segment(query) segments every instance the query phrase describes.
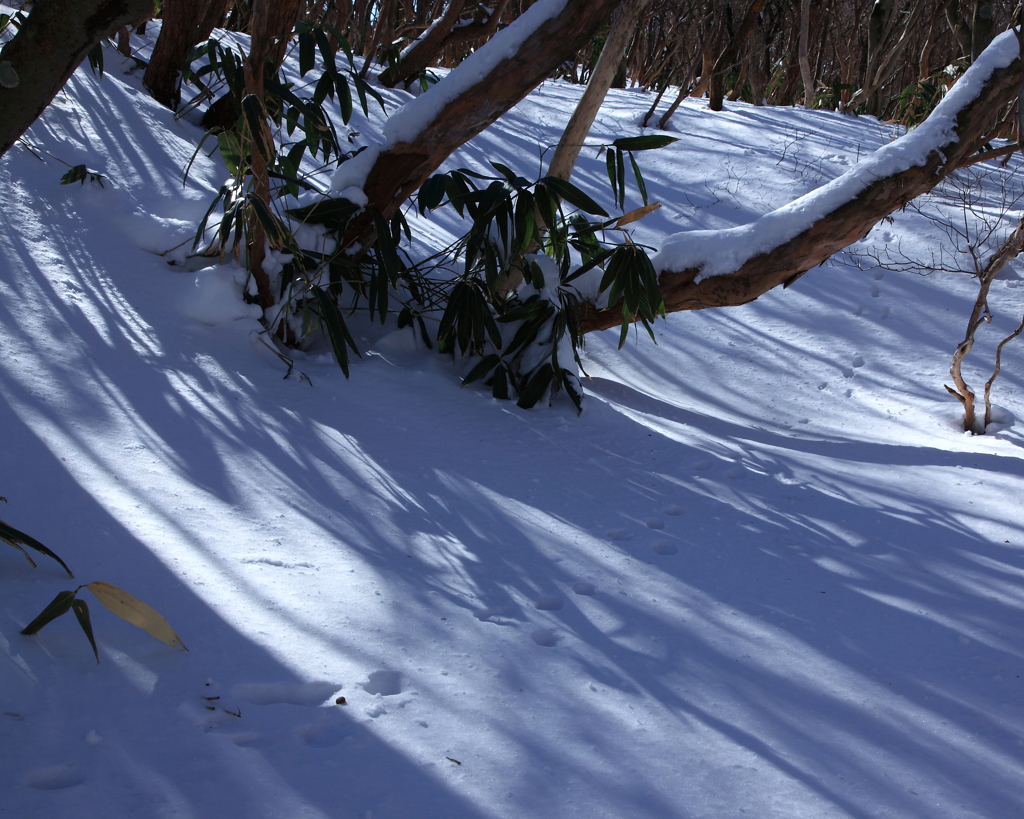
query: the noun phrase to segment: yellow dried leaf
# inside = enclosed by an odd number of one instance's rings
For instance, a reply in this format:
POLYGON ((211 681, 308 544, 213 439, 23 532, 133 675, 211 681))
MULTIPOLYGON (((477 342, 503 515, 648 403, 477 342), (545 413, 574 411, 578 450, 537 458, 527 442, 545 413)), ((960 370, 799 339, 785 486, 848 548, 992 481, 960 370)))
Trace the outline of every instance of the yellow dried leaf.
POLYGON ((151 607, 123 590, 106 582, 97 581, 84 586, 94 594, 101 604, 117 616, 142 629, 157 639, 173 647, 183 650, 187 650, 180 638, 166 620, 151 607))
POLYGON ((639 220, 645 217, 655 210, 661 207, 661 202, 655 202, 636 209, 625 214, 617 220, 614 226, 616 228, 620 228, 626 225, 639 220))

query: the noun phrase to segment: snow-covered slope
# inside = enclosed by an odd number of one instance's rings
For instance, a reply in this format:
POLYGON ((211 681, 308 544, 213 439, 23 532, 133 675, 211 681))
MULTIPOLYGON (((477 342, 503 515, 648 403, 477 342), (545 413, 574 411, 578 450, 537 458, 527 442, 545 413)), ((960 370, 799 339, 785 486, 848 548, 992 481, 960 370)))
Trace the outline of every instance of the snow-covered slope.
MULTIPOLYGON (((57 551, 77 574, 72 582, 46 557, 34 571, 13 548, 0 551, 0 816, 23 817, 608 818, 1008 819, 1023 812, 1024 437, 1013 421, 1024 405, 1023 352, 1011 343, 995 391, 1003 423, 989 436, 965 437, 942 385, 974 295, 970 277, 824 267, 744 308, 670 316, 653 346, 642 334, 617 353, 617 333, 588 340, 585 413, 578 419, 568 402, 528 412, 459 384, 460 369, 415 345, 409 331, 365 331, 350 382, 316 351, 296 364, 307 379, 282 379, 286 368, 254 336, 259 325, 235 299, 230 269, 203 279, 157 255, 188 239, 226 171, 201 154, 184 188, 180 175, 202 133, 158 106, 110 52, 103 81, 81 70, 25 138, 61 160, 107 175, 104 184, 60 186, 61 163, 18 146, 0 161, 0 400, 2 518, 57 551), (111 581, 158 608, 190 648, 181 654, 92 605, 101 664, 70 615, 28 638, 17 633, 61 590, 95 580, 111 581), (196 322, 197 291, 219 308, 196 322)), ((741 225, 834 177, 891 137, 887 127, 830 113, 731 106, 715 115, 692 102, 672 122, 681 142, 641 158, 652 196, 665 207, 638 225, 637 239, 653 245, 679 229, 741 225)), ((540 146, 554 144, 580 90, 550 82, 453 159, 450 166, 484 167, 490 157, 535 177, 540 146)), ((994 324, 983 328, 968 377, 983 383, 996 341, 1017 325, 1022 291, 1013 269, 993 287, 994 324)), ((622 90, 611 95, 595 127, 594 142, 635 134, 650 97, 622 90)), ((908 212, 863 243, 924 253, 936 242, 934 227, 908 212)), ((608 202, 602 159, 585 150, 574 182, 608 202)), ((412 222, 426 248, 458 229, 448 214, 412 222)))

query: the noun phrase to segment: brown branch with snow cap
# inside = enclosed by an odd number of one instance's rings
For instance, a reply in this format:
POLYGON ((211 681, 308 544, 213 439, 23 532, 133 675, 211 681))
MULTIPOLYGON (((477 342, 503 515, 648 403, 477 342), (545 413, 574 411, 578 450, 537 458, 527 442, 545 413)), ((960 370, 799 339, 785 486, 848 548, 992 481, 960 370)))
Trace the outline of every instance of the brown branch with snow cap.
MULTIPOLYGON (((787 286, 840 250, 863 238, 878 221, 932 188, 984 146, 1004 106, 1015 100, 1022 81, 1022 65, 1013 31, 998 37, 920 127, 885 147, 837 179, 746 226, 717 231, 698 231, 675 234, 653 262, 661 270, 659 280, 667 312, 746 304, 779 285, 787 286), (743 243, 756 249, 756 256, 738 257, 732 266, 720 256, 714 265, 701 257, 699 247, 732 249, 743 243), (814 218, 794 233, 792 227, 799 212, 814 214, 814 218), (866 176, 874 168, 875 179, 866 176), (690 257, 690 264, 678 261, 690 257)), ((584 304, 581 317, 584 333, 620 325, 623 313, 617 304, 602 308, 584 304)))

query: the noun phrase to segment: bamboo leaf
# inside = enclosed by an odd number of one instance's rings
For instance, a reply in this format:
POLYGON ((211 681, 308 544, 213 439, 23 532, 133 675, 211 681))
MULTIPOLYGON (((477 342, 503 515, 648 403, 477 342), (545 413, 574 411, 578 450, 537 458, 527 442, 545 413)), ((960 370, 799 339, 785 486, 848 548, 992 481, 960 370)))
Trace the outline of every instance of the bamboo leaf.
POLYGON ((625 214, 614 222, 614 228, 619 228, 644 218, 648 215, 661 207, 661 202, 655 202, 633 210, 625 214))
POLYGON ((328 72, 333 73, 337 72, 334 50, 331 48, 329 40, 325 31, 321 28, 317 28, 312 31, 313 36, 320 51, 323 62, 328 72))
POLYGON ((269 208, 256 193, 251 192, 246 195, 246 201, 251 207, 257 218, 262 225, 272 246, 280 247, 284 241, 285 231, 277 218, 269 208))
POLYGON ((322 321, 327 329, 329 338, 337 361, 347 380, 349 376, 347 345, 359 356, 359 352, 336 305, 322 289, 314 285, 311 289, 316 299, 322 321))
POLYGON ((439 206, 443 200, 446 192, 446 176, 443 174, 435 174, 427 179, 418 192, 417 199, 418 208, 421 215, 427 210, 432 210, 439 206))
POLYGON ((678 141, 679 138, 662 135, 652 135, 654 134, 635 137, 625 137, 614 140, 612 144, 614 147, 624 151, 640 151, 661 148, 678 141))
POLYGON ((250 137, 254 146, 258 149, 263 157, 268 163, 275 154, 273 147, 268 141, 268 135, 266 131, 266 113, 259 99, 254 94, 248 94, 242 100, 241 104, 246 121, 249 127, 250 137))
POLYGON ((492 397, 502 400, 509 400, 508 379, 505 367, 499 366, 495 373, 492 382, 492 397))
POLYGON ((187 650, 180 638, 166 620, 150 606, 121 589, 106 582, 96 581, 85 586, 110 611, 121 618, 145 631, 155 638, 180 650, 187 650))
POLYGON ((463 387, 486 376, 490 371, 500 364, 500 357, 494 354, 489 354, 481 359, 470 371, 463 379, 462 384, 463 387))
POLYGON ((351 119, 353 111, 353 102, 350 88, 344 75, 340 73, 333 74, 333 80, 338 96, 342 117, 343 124, 348 124, 351 119))
POLYGON ((299 64, 300 76, 303 76, 315 67, 315 44, 313 36, 308 30, 298 35, 299 55, 299 64))
POLYGON ((75 576, 60 557, 35 539, 0 520, 0 539, 13 546, 23 552, 34 568, 36 564, 20 544, 24 545, 52 558, 61 565, 71 578, 75 576))
POLYGON ((71 607, 75 614, 92 647, 97 663, 99 663, 98 651, 91 624, 90 616, 88 607, 85 601, 76 598, 71 601, 71 607))
POLYGON ((623 304, 622 312, 623 316, 621 327, 618 349, 622 349, 627 339, 632 317, 627 305, 623 304))
POLYGON ((326 198, 318 202, 302 207, 285 210, 287 214, 304 223, 323 225, 333 232, 341 232, 353 214, 360 210, 359 206, 344 198, 326 198))
POLYGON ((223 132, 217 135, 218 146, 225 165, 232 176, 238 176, 242 161, 242 154, 239 142, 236 136, 229 132, 223 132))
POLYGON ((615 196, 618 187, 617 184, 617 174, 615 158, 615 152, 612 148, 606 151, 606 165, 610 186, 615 196))
POLYGON ((35 634, 51 621, 64 614, 70 609, 77 590, 73 591, 61 591, 48 605, 29 625, 19 632, 24 635, 31 635, 35 634))
POLYGON ((390 230, 381 212, 374 208, 372 214, 374 224, 377 237, 376 247, 380 261, 385 270, 392 285, 397 286, 399 275, 401 271, 401 266, 396 247, 390 230))
POLYGON ((648 205, 648 195, 646 185, 638 165, 632 153, 629 153, 629 157, 632 168, 642 199, 644 205, 648 205))
POLYGON ((546 177, 540 181, 545 186, 552 190, 555 194, 575 207, 588 213, 607 217, 609 215, 603 208, 584 192, 574 185, 556 177, 546 177))
POLYGON ((624 209, 625 197, 625 174, 624 165, 623 152, 620 148, 616 153, 617 176, 619 185, 618 196, 618 206, 620 210, 624 209))
POLYGON ((512 186, 519 190, 528 184, 526 179, 516 174, 504 164, 490 160, 490 164, 504 176, 512 186))
POLYGON ((595 267, 603 263, 615 250, 610 248, 603 250, 598 254, 590 258, 586 263, 562 280, 562 284, 567 284, 595 267))
POLYGON ((551 385, 553 372, 551 364, 545 363, 536 370, 520 394, 518 406, 524 409, 529 409, 537 404, 551 385))

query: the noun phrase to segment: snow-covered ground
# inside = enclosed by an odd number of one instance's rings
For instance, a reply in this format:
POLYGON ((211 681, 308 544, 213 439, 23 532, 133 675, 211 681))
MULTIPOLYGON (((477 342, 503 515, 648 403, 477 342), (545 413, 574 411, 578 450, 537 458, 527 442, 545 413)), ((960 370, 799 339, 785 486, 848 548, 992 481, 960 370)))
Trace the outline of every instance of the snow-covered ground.
MULTIPOLYGON (((1008 819, 1024 814, 1024 504, 1024 438, 1013 416, 1024 414, 1024 340, 1009 344, 995 392, 1001 423, 988 436, 965 436, 943 384, 975 294, 971 277, 825 266, 743 308, 672 315, 616 352, 617 330, 588 339, 585 413, 578 418, 567 400, 527 412, 458 381, 465 368, 415 346, 410 330, 365 328, 350 382, 316 349, 295 365, 308 378, 284 380, 285 366, 259 342, 230 270, 192 274, 159 254, 188 239, 226 174, 219 160, 199 157, 185 187, 180 176, 202 133, 153 102, 110 50, 104 80, 81 69, 25 138, 62 161, 105 174, 104 184, 59 185, 65 165, 17 146, 0 161, 0 495, 0 517, 57 551, 77 574, 74 582, 42 555, 35 570, 12 548, 0 550, 0 815, 14 817, 258 817, 262 819, 563 819, 740 819, 1008 819), (18 633, 62 589, 107 580, 154 605, 190 649, 180 653, 92 605, 101 664, 70 614, 29 638, 18 633), (221 306, 198 323, 196 289, 221 306)), ((660 210, 637 225, 636 239, 654 246, 674 231, 741 226, 837 176, 893 137, 889 126, 832 113, 731 105, 718 115, 691 100, 672 120, 677 144, 638 156, 660 210)), ((483 169, 491 157, 535 178, 540 146, 555 144, 580 89, 549 82, 449 163, 483 169)), ((965 371, 977 387, 988 377, 995 343, 1017 325, 1023 294, 1017 261, 992 287, 992 313, 965 371)), ((859 249, 895 247, 927 257, 942 232, 910 210, 883 224, 859 249)), ((652 98, 635 90, 612 92, 592 133, 595 143, 633 134, 652 98)), ((610 203, 602 158, 585 149, 574 182, 610 203)), ((441 211, 429 221, 412 218, 422 251, 449 239, 459 226, 441 211)), ((994 165, 982 206, 999 211, 999 176, 1022 183, 994 165)), ((356 119, 368 142, 381 123, 356 119)))

